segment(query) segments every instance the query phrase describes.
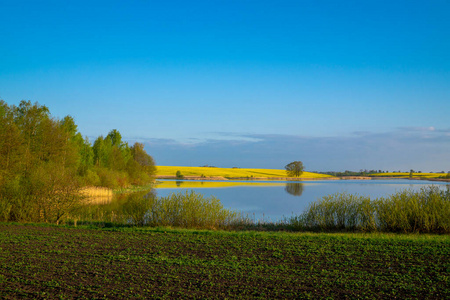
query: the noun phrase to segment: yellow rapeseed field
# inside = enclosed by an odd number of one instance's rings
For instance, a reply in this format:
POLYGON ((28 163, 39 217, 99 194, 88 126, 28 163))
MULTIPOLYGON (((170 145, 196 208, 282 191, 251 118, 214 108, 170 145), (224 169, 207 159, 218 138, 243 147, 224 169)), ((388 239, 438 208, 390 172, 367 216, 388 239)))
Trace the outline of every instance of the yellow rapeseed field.
MULTIPOLYGON (((258 169, 236 168, 227 168, 205 167, 193 167, 171 166, 157 166, 157 176, 175 176, 177 171, 180 171, 183 176, 214 177, 237 178, 285 178, 287 177, 285 169, 258 169)), ((333 176, 308 172, 304 172, 300 178, 328 178, 333 176)))
MULTIPOLYGON (((379 177, 388 177, 405 178, 409 178, 410 173, 408 172, 399 172, 401 173, 394 172, 390 172, 388 173, 378 173, 370 174, 370 176, 379 177)), ((439 178, 446 175, 447 174, 441 173, 414 173, 413 172, 412 177, 421 178, 439 178)))

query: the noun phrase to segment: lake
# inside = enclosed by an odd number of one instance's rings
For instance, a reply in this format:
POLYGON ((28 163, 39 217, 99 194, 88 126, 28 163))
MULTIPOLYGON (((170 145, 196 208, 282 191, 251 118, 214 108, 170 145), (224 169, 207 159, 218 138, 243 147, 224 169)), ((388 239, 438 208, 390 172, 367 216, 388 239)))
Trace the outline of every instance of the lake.
POLYGON ((157 186, 156 191, 158 196, 167 196, 172 193, 183 192, 192 190, 202 194, 206 197, 213 196, 219 199, 225 208, 242 212, 254 220, 270 221, 275 222, 281 220, 285 217, 289 217, 293 214, 297 215, 303 212, 310 203, 327 195, 343 192, 368 196, 373 198, 386 196, 405 189, 419 190, 423 187, 435 185, 444 189, 450 187, 447 182, 435 182, 419 180, 395 179, 391 180, 333 180, 296 182, 252 181, 191 181, 157 180, 162 183, 157 186))

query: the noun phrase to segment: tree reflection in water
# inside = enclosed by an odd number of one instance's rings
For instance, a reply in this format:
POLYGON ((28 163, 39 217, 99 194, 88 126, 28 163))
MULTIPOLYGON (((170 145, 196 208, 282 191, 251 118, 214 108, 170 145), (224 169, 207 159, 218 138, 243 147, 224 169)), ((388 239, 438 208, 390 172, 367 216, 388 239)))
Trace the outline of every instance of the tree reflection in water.
POLYGON ((304 187, 303 183, 295 182, 296 183, 288 182, 290 183, 286 183, 285 190, 288 193, 294 196, 301 196, 303 192, 304 187))

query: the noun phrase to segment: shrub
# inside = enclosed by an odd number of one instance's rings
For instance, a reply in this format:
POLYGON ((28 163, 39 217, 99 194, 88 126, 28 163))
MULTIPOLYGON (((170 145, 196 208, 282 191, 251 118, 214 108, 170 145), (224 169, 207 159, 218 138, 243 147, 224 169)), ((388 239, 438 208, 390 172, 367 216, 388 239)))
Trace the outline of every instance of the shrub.
POLYGON ((101 180, 98 174, 94 171, 90 169, 89 168, 86 172, 85 176, 83 178, 85 186, 100 186, 101 184, 101 180))
POLYGON ((119 188, 123 188, 128 186, 129 185, 129 181, 127 173, 125 171, 121 171, 113 170, 105 168, 97 168, 97 173, 100 179, 100 185, 104 187, 113 188, 111 189, 119 188))
POLYGON ((388 197, 372 200, 368 197, 342 193, 326 196, 310 205, 303 214, 291 217, 288 221, 289 225, 296 229, 319 230, 347 230, 370 231, 399 232, 450 233, 450 190, 444 191, 435 186, 431 186, 417 191, 406 190, 398 192, 388 197))
POLYGON ((374 209, 369 198, 357 195, 348 194, 344 192, 331 195, 325 196, 320 200, 311 204, 301 218, 297 218, 296 223, 298 223, 301 219, 303 223, 303 227, 310 228, 319 228, 325 230, 340 230, 344 229, 349 230, 353 230, 357 229, 364 230, 371 230, 374 226, 374 219, 373 215, 374 209))
POLYGON ((149 217, 150 225, 157 226, 172 226, 188 228, 207 228, 212 229, 230 226, 234 222, 239 220, 240 216, 238 213, 225 209, 218 199, 214 197, 204 198, 202 194, 195 193, 194 191, 188 192, 184 193, 172 194, 170 196, 155 199, 151 208, 149 217))
POLYGON ((439 233, 450 232, 450 195, 449 191, 444 191, 435 186, 424 188, 417 192, 407 190, 399 192, 387 198, 381 198, 378 203, 377 208, 380 230, 384 231, 403 232, 430 232, 439 233))

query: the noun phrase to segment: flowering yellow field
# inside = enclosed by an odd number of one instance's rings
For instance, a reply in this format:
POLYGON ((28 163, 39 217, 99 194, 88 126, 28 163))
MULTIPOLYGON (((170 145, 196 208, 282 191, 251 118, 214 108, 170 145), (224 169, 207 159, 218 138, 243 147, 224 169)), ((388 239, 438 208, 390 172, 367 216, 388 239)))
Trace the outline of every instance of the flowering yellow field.
MULTIPOLYGON (((390 172, 388 173, 378 173, 370 174, 370 176, 379 177, 389 177, 404 178, 408 178, 410 174, 409 172, 399 172, 401 173, 394 172, 390 172)), ((412 175, 413 177, 422 178, 439 178, 448 175, 445 173, 413 173, 412 175)))
MULTIPOLYGON (((285 170, 279 169, 256 169, 234 168, 226 168, 204 167, 192 167, 170 166, 157 166, 157 176, 175 176, 177 171, 180 171, 182 175, 187 176, 221 177, 230 178, 243 178, 250 177, 259 178, 263 177, 268 178, 286 178, 287 176, 285 170)), ((328 178, 333 176, 327 175, 308 172, 304 172, 300 178, 328 178)))

